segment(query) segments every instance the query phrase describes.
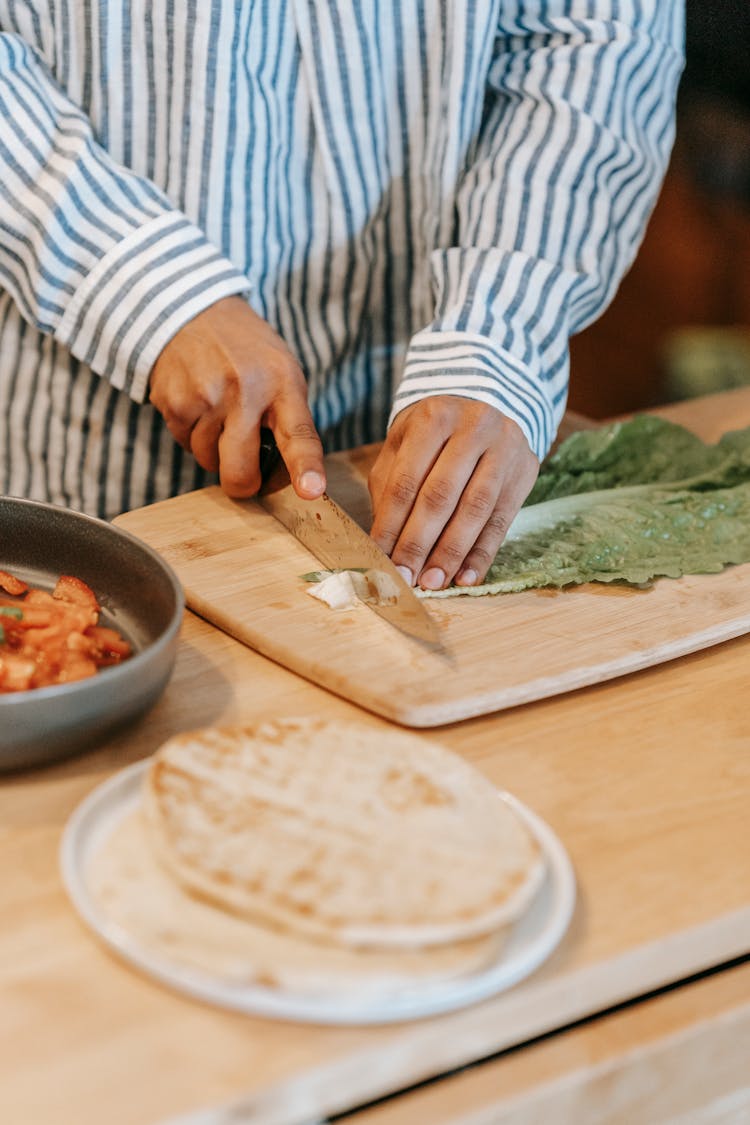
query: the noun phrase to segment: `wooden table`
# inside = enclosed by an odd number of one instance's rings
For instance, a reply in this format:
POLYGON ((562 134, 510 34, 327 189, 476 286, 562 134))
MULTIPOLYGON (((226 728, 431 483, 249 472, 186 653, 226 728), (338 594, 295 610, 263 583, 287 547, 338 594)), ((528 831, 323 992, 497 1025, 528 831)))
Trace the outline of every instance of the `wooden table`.
MULTIPOLYGON (((145 719, 95 752, 50 768, 1 779, 0 800, 0 1121, 25 1125, 148 1125, 190 1113, 190 1121, 230 1125, 228 1114, 190 1112, 240 1099, 243 1108, 230 1121, 293 1125, 347 1110, 360 1125, 416 1123, 659 1121, 690 1112, 688 1121, 740 1121, 750 1119, 750 965, 741 963, 647 1000, 646 994, 747 955, 750 949, 750 725, 747 708, 750 637, 740 638, 647 671, 492 716, 443 727, 425 734, 458 752, 545 817, 567 846, 577 871, 579 898, 572 926, 562 946, 539 972, 506 994, 440 1018, 380 1028, 326 1028, 254 1019, 209 1008, 171 993, 120 964, 85 931, 64 897, 57 868, 57 849, 65 820, 85 794, 115 770, 152 752, 167 736, 187 727, 286 713, 313 713, 388 725, 254 654, 192 615, 187 614, 175 675, 162 700, 145 719), (398 1093, 483 1059, 491 1060, 407 1093, 398 1093), (628 1007, 591 1018, 627 1001, 628 1007), (365 1103, 398 1094, 368 1109, 365 1103)), ((750 424, 750 390, 680 405, 669 412, 713 439, 724 429, 750 424)))

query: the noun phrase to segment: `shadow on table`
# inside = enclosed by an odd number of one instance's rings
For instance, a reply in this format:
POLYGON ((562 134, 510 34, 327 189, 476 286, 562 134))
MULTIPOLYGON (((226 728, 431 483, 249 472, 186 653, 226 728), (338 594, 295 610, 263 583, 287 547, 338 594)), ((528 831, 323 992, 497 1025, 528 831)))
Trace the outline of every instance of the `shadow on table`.
POLYGON ((224 712, 232 696, 232 686, 216 665, 197 648, 183 638, 175 674, 159 700, 145 715, 106 738, 104 743, 95 744, 57 762, 16 770, 0 775, 0 786, 21 782, 25 785, 43 784, 53 780, 89 776, 95 781, 98 774, 104 775, 152 755, 166 739, 183 731, 210 725, 224 712), (192 690, 192 685, 200 683, 200 691, 192 690), (179 671, 179 687, 175 682, 179 671))

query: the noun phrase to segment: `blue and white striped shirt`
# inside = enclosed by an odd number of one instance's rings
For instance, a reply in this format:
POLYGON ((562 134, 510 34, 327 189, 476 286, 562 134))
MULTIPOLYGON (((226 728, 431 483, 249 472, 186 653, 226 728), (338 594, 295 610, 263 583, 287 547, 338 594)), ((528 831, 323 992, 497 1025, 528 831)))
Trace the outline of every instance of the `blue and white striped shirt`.
POLYGON ((315 421, 329 450, 381 438, 393 413, 427 395, 453 393, 492 403, 517 421, 538 457, 546 453, 565 406, 569 336, 603 311, 636 251, 661 182, 672 143, 675 93, 682 64, 682 3, 671 0, 0 0, 0 489, 107 516, 203 484, 208 477, 174 442, 147 398, 149 372, 162 347, 186 321, 221 297, 240 292, 279 331, 306 371, 315 421))

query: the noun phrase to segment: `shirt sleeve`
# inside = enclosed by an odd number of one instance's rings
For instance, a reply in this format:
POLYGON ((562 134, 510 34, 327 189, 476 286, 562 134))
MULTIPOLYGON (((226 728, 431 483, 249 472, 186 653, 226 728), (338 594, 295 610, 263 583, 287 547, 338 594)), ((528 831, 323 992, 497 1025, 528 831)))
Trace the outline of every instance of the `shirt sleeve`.
POLYGON ((564 411, 568 382, 568 339, 603 312, 635 255, 662 182, 673 141, 676 91, 683 64, 683 6, 681 0, 591 0, 587 3, 527 0, 503 6, 490 66, 483 121, 474 156, 459 185, 456 200, 456 245, 434 251, 431 258, 435 319, 412 338, 391 416, 427 395, 454 394, 490 403, 517 422, 539 459, 547 454, 564 411))
POLYGON ((97 143, 88 118, 64 96, 40 58, 21 37, 0 33, 0 285, 12 296, 24 317, 40 331, 53 336, 96 372, 137 401, 145 399, 150 369, 167 341, 191 318, 220 298, 249 290, 248 281, 154 185, 115 163, 97 143))

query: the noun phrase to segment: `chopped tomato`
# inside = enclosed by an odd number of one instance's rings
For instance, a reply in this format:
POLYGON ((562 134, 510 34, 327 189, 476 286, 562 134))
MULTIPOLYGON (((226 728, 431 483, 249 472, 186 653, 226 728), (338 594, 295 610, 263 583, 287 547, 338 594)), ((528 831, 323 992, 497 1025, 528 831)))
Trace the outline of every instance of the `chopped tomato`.
POLYGON ((8 594, 15 595, 20 595, 25 593, 28 588, 27 584, 21 580, 5 571, 0 570, 0 588, 4 589, 8 594))
POLYGON ((125 658, 131 654, 131 646, 116 630, 103 626, 96 625, 88 628, 85 633, 94 643, 97 652, 102 658, 114 656, 118 659, 125 658))
POLYGON ((52 594, 33 587, 0 570, 0 588, 11 597, 0 597, 0 693, 22 691, 38 687, 71 682, 94 675, 99 668, 117 663, 131 655, 130 644, 115 630, 98 624, 99 605, 95 595, 88 585, 74 576, 64 575, 58 581, 52 594))
POLYGON ((52 594, 53 598, 67 601, 90 608, 98 613, 100 607, 94 594, 88 585, 81 580, 73 576, 63 575, 59 579, 52 594))
POLYGON ((31 688, 37 664, 32 658, 11 653, 0 652, 0 692, 22 691, 31 688))

